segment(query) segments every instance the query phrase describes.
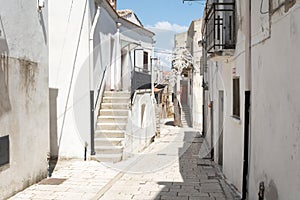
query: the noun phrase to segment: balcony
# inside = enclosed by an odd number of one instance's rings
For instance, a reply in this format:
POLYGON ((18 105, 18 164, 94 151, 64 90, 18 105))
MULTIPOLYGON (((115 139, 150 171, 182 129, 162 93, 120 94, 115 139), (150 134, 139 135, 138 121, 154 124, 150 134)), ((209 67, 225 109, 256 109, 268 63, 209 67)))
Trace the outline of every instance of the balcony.
POLYGON ((131 95, 132 97, 135 91, 135 90, 142 89, 151 89, 151 71, 147 68, 144 66, 143 68, 135 67, 134 68, 133 72, 132 70, 131 87, 131 95))
POLYGON ((225 51, 235 49, 236 39, 235 16, 235 5, 234 1, 227 2, 225 1, 221 3, 215 2, 210 4, 206 6, 205 21, 205 27, 204 32, 205 30, 206 48, 207 53, 216 54, 221 54, 225 51))

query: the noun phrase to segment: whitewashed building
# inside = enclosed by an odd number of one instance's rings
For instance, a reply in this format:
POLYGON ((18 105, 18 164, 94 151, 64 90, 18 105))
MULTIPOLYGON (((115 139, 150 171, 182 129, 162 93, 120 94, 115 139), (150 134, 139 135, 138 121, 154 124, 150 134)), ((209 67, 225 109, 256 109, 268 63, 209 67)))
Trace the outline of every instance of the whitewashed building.
MULTIPOLYGON (((175 34, 174 39, 174 50, 175 54, 179 54, 174 58, 181 60, 182 70, 181 74, 176 78, 180 80, 180 86, 176 88, 179 94, 180 92, 180 99, 181 103, 185 110, 191 118, 189 124, 191 126, 198 129, 202 129, 202 75, 200 69, 200 62, 202 54, 202 48, 199 44, 202 38, 201 28, 202 26, 202 19, 197 19, 192 21, 187 31, 179 34, 175 34)), ((174 66, 177 64, 173 61, 174 66)), ((177 85, 179 83, 177 79, 177 85)))
POLYGON ((300 59, 298 55, 300 43, 300 1, 296 0, 242 1, 228 0, 224 1, 208 1, 205 10, 203 31, 204 37, 204 46, 207 53, 207 69, 204 61, 205 73, 205 83, 208 87, 205 105, 208 111, 206 117, 209 127, 204 131, 212 133, 213 158, 221 165, 224 173, 231 183, 237 188, 243 199, 258 200, 258 193, 263 194, 265 199, 271 200, 284 199, 298 199, 300 182, 300 140, 299 129, 300 123, 299 119, 300 107, 296 102, 300 101, 298 78, 300 71, 298 66, 300 59))
POLYGON ((192 21, 187 32, 187 48, 192 56, 192 64, 193 66, 188 75, 189 79, 188 84, 188 101, 190 110, 191 122, 192 127, 199 129, 202 129, 202 96, 203 92, 202 85, 202 76, 200 68, 200 64, 202 53, 202 47, 200 43, 202 39, 201 26, 202 28, 202 19, 197 19, 192 21))
MULTIPOLYGON (((142 92, 135 96, 135 91, 141 88, 148 89, 144 101, 151 102, 153 97, 151 88, 151 57, 153 53, 153 38, 154 34, 146 29, 138 22, 138 18, 131 12, 135 20, 123 18, 116 10, 116 1, 99 0, 75 1, 69 0, 65 1, 49 1, 49 13, 51 17, 49 21, 50 45, 50 102, 52 114, 51 121, 51 155, 63 158, 82 158, 86 155, 99 155, 100 151, 108 153, 111 149, 107 143, 112 142, 118 144, 117 150, 119 155, 112 155, 118 157, 114 161, 119 160, 122 153, 128 146, 129 142, 125 143, 133 129, 129 128, 131 119, 135 121, 140 120, 141 116, 130 115, 132 109, 137 109, 138 101, 133 97, 145 95, 142 92), (101 135, 103 129, 112 129, 111 124, 118 127, 125 126, 123 130, 107 130, 111 133, 118 134, 122 132, 122 140, 108 136, 107 141, 101 135), (114 115, 119 115, 117 110, 112 111, 112 106, 121 102, 114 102, 120 94, 124 93, 122 105, 117 105, 118 110, 122 109, 124 116, 118 118, 128 121, 117 122, 114 115), (112 116, 107 117, 108 109, 112 116), (104 112, 98 110, 104 109, 104 112)), ((151 103, 143 108, 143 120, 154 120, 151 103)), ((153 136, 155 132, 152 126, 140 128, 142 123, 139 123, 140 133, 139 137, 143 139, 143 131, 147 130, 148 137, 153 136)))
POLYGON ((48 33, 48 7, 46 3, 34 0, 29 0, 25 2, 20 0, 13 0, 9 1, 0 1, 1 6, 0 9, 0 199, 6 199, 10 196, 39 181, 47 176, 47 154, 49 151, 49 106, 48 101, 49 97, 48 92, 48 46, 49 42, 48 33))

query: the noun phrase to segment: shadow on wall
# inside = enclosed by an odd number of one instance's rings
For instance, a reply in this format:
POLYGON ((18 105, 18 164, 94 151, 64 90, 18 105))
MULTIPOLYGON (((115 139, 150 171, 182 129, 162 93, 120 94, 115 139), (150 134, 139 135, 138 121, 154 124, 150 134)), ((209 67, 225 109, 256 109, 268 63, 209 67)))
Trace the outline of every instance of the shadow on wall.
POLYGON ((49 107, 50 131, 50 151, 51 157, 50 174, 52 173, 54 169, 57 162, 58 156, 59 145, 58 144, 57 125, 57 103, 58 89, 53 88, 49 88, 49 107))
POLYGON ((47 45, 47 39, 48 41, 47 37, 47 33, 44 20, 43 13, 41 12, 39 12, 39 21, 42 28, 42 30, 44 38, 45 45, 47 45))
POLYGON ((10 111, 11 109, 11 104, 9 96, 8 83, 8 57, 9 53, 8 46, 2 21, 1 16, 0 17, 0 118, 6 113, 10 111))
POLYGON ((9 96, 8 85, 8 60, 5 56, 1 56, 0 54, 0 118, 6 113, 10 111, 11 109, 11 104, 9 96))
POLYGON ((266 189, 265 195, 266 199, 278 200, 279 199, 278 194, 277 186, 276 186, 275 182, 271 179, 267 188, 266 189))

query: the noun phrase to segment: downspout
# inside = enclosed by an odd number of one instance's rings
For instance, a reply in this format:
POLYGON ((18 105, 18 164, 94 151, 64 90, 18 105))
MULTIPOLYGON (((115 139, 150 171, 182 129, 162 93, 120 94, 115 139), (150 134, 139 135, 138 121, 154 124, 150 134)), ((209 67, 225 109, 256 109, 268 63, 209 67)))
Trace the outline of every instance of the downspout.
POLYGON ((245 3, 245 34, 246 32, 245 41, 245 91, 251 91, 251 0, 246 0, 245 3))
POLYGON ((150 62, 151 72, 151 94, 153 99, 154 97, 154 77, 153 76, 154 72, 153 67, 153 63, 152 58, 154 58, 154 46, 152 46, 152 54, 150 58, 150 62))
POLYGON ((206 137, 206 124, 205 126, 206 121, 205 119, 206 115, 205 108, 206 110, 205 105, 207 105, 206 98, 205 94, 207 93, 205 92, 207 88, 206 82, 207 66, 207 59, 206 42, 204 36, 202 39, 201 45, 202 43, 202 52, 203 62, 203 66, 202 71, 203 69, 202 86, 203 90, 202 97, 203 98, 202 103, 202 136, 205 137, 206 137))
POLYGON ((251 107, 250 109, 251 101, 252 78, 251 75, 252 70, 251 67, 251 13, 251 2, 250 0, 246 0, 245 3, 245 58, 245 102, 244 125, 244 140, 243 163, 243 169, 242 192, 242 198, 243 200, 248 199, 249 193, 248 188, 249 190, 249 174, 250 146, 250 141, 251 113, 251 107))
POLYGON ((122 49, 121 51, 120 31, 120 27, 122 24, 118 22, 116 24, 117 28, 115 48, 116 48, 116 58, 115 65, 116 69, 115 74, 115 90, 121 90, 122 88, 122 79, 121 75, 122 67, 121 54, 122 49))
POLYGON ((95 155, 94 140, 94 125, 95 127, 94 120, 94 115, 95 111, 94 102, 94 79, 93 81, 94 64, 93 59, 94 59, 93 55, 94 51, 94 43, 93 45, 94 39, 94 35, 95 29, 99 19, 100 15, 100 7, 98 7, 92 24, 90 33, 89 38, 89 79, 90 97, 90 108, 91 116, 90 114, 91 120, 90 118, 91 141, 91 155, 95 155))

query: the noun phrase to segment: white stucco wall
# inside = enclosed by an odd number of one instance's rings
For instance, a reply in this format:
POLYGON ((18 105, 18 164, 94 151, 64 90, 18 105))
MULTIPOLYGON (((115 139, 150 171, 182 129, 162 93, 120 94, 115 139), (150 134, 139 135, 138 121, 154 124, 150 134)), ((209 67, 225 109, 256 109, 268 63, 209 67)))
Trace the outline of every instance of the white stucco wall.
POLYGON ((181 47, 186 48, 186 43, 187 39, 188 35, 187 37, 187 32, 182 32, 184 33, 179 33, 174 35, 174 46, 175 48, 179 48, 181 47))
MULTIPOLYGON (((259 183, 264 181, 265 189, 265 199, 269 200, 286 199, 298 199, 299 195, 298 189, 300 185, 299 157, 300 151, 299 118, 300 108, 297 103, 300 99, 298 92, 299 88, 297 83, 299 71, 298 65, 299 61, 298 55, 300 39, 298 32, 300 28, 300 9, 299 0, 286 14, 284 7, 272 15, 269 22, 269 14, 260 14, 260 0, 251 3, 252 30, 251 34, 252 44, 252 69, 251 74, 252 78, 251 101, 250 139, 249 200, 257 199, 259 183)), ((224 146, 223 171, 230 182, 234 184, 241 193, 242 186, 242 164, 244 140, 244 117, 245 73, 245 58, 244 49, 245 22, 243 17, 245 12, 243 2, 237 2, 238 26, 236 49, 233 56, 219 60, 217 67, 215 62, 209 65, 210 72, 210 89, 214 103, 214 138, 218 138, 218 91, 224 90, 224 146), (233 73, 240 78, 240 120, 232 118, 232 82, 233 73)), ((218 147, 216 144, 215 153, 215 160, 218 161, 218 147)), ((268 4, 263 4, 263 10, 268 10, 268 4)))
POLYGON ((103 76, 104 69, 107 68, 106 72, 101 90, 100 91, 94 118, 96 119, 99 107, 102 97, 103 90, 129 90, 132 64, 131 56, 133 49, 121 51, 122 45, 122 41, 126 41, 137 44, 144 48, 152 48, 152 34, 121 18, 120 19, 107 1, 97 1, 99 8, 95 8, 95 4, 93 0, 77 2, 68 0, 63 2, 57 1, 51 1, 49 10, 52 17, 49 21, 50 43, 50 89, 57 92, 57 97, 52 97, 51 105, 55 107, 50 110, 57 110, 52 115, 52 121, 57 123, 51 123, 51 132, 52 138, 51 142, 52 152, 54 156, 58 154, 60 158, 83 158, 85 144, 90 153, 90 132, 91 128, 90 119, 90 91, 94 91, 94 101, 97 100, 98 92, 103 76), (123 58, 121 52, 128 55, 123 58), (126 79, 126 84, 122 81, 126 79))
POLYGON ((128 120, 127 128, 126 129, 125 142, 124 157, 126 158, 132 155, 140 152, 144 149, 150 144, 151 140, 155 135, 156 124, 155 115, 155 108, 153 96, 149 93, 140 93, 142 94, 137 94, 132 106, 128 120), (142 106, 144 106, 144 112, 142 115, 142 106))
MULTIPOLYGON (((300 111, 299 75, 300 73, 299 64, 300 60, 299 56, 300 36, 300 2, 298 2, 290 9, 288 13, 284 13, 284 7, 273 15, 271 19, 271 38, 263 42, 258 44, 252 48, 252 87, 251 148, 249 194, 251 199, 257 199, 257 195, 259 183, 263 180, 265 187, 265 200, 289 199, 294 200, 299 199, 300 177, 300 111)), ((253 33, 258 32, 259 28, 258 13, 259 9, 256 1, 252 3, 254 9, 252 14, 253 26, 253 33)), ((264 37, 260 37, 256 42, 262 41, 264 37)), ((268 20, 265 26, 269 26, 268 20)))
MULTIPOLYGON (((242 190, 243 156, 244 127, 244 118, 245 74, 244 68, 245 64, 244 49, 244 25, 238 23, 237 40, 236 48, 232 57, 224 56, 208 57, 209 91, 209 101, 213 101, 213 125, 211 123, 211 119, 209 119, 208 132, 211 132, 211 126, 213 126, 213 136, 214 159, 217 163, 219 159, 219 147, 220 129, 222 126, 219 122, 219 116, 220 112, 219 107, 219 91, 223 91, 224 96, 223 131, 223 164, 222 168, 225 175, 228 179, 237 189, 240 193, 242 190), (240 119, 233 117, 233 102, 232 98, 233 78, 235 77, 239 77, 240 83, 240 119)), ((242 18, 243 7, 242 2, 237 2, 237 19, 242 18)), ((209 108, 207 112, 211 113, 211 108, 209 108)))
POLYGON ((49 14, 51 17, 49 20, 49 64, 50 68, 49 79, 49 88, 57 91, 56 107, 50 109, 56 110, 56 121, 54 116, 51 122, 56 122, 51 124, 51 133, 52 137, 57 139, 51 141, 52 153, 53 156, 58 153, 61 158, 68 157, 82 158, 84 155, 84 149, 85 143, 90 144, 90 95, 89 46, 89 38, 91 22, 93 15, 94 5, 93 1, 74 1, 69 0, 65 1, 53 1, 49 2, 49 14))
POLYGON ((47 176, 47 154, 49 151, 49 136, 48 71, 48 8, 47 2, 41 13, 37 12, 37 1, 32 0, 24 2, 20 0, 14 0, 7 2, 1 1, 0 4, 5 6, 0 6, 0 27, 1 31, 0 42, 0 55, 6 55, 0 66, 0 137, 9 135, 10 155, 10 163, 0 167, 0 199, 4 199, 47 176), (6 64, 3 63, 5 59, 6 64))
POLYGON ((192 77, 192 88, 193 88, 191 96, 191 101, 192 107, 191 112, 192 122, 192 126, 200 130, 202 129, 203 118, 202 113, 202 102, 203 98, 202 77, 200 74, 200 61, 202 54, 202 48, 198 43, 202 38, 201 28, 202 24, 202 19, 197 19, 199 20, 194 20, 193 41, 192 46, 193 44, 193 50, 192 54, 193 58, 193 65, 194 67, 192 77))
POLYGON ((210 140, 211 128, 213 126, 213 136, 214 159, 217 163, 219 159, 219 145, 220 131, 219 131, 222 126, 219 122, 219 91, 223 91, 224 96, 223 125, 223 171, 226 176, 230 182, 234 184, 239 191, 241 191, 242 185, 242 170, 243 148, 243 125, 242 121, 243 115, 243 83, 244 77, 242 69, 240 68, 237 69, 236 76, 240 76, 240 106, 240 113, 241 119, 236 119, 232 115, 232 77, 233 79, 232 70, 233 66, 238 66, 239 59, 230 61, 232 62, 224 64, 220 61, 208 62, 209 78, 209 101, 213 101, 213 107, 208 109, 209 116, 212 108, 213 110, 213 125, 212 126, 211 121, 210 117, 205 119, 210 121, 208 121, 208 133, 209 135, 207 139, 210 140))

